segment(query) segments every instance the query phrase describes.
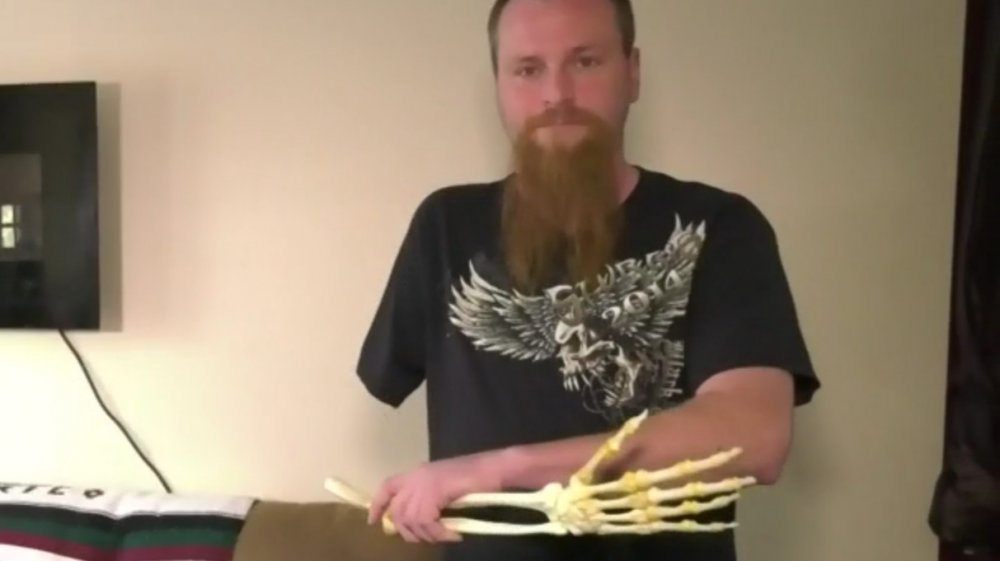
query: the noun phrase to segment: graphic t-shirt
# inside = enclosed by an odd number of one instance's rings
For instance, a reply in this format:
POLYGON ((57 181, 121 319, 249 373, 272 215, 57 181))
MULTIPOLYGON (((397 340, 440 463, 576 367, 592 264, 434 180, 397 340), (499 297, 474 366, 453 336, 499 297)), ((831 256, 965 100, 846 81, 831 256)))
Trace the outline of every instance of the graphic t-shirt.
MULTIPOLYGON (((785 369, 794 376, 796 406, 808 402, 819 386, 799 325, 796 310, 772 228, 759 209, 744 196, 700 183, 681 180, 641 167, 637 186, 623 203, 624 225, 616 256, 596 285, 553 284, 531 294, 511 289, 500 251, 501 181, 450 186, 433 191, 417 208, 403 241, 361 351, 357 372, 369 392, 387 405, 398 406, 421 384, 426 384, 430 460, 434 460, 511 446, 611 431, 642 410, 655 414, 692 398, 702 383, 716 373, 743 366, 770 366, 785 369)), ((735 559, 733 533, 668 533, 637 537, 506 537, 466 536, 461 544, 445 546, 445 560, 650 559, 696 561, 729 561, 735 559)), ((497 521, 544 522, 522 512, 495 510, 449 512, 497 521)), ((734 507, 696 517, 700 521, 733 520, 734 507)))

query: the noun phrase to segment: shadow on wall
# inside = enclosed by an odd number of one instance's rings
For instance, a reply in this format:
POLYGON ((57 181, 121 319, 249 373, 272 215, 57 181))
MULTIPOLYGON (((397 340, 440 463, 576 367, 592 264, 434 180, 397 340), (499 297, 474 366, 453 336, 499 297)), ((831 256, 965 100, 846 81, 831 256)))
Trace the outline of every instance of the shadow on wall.
POLYGON ((100 259, 102 331, 121 332, 123 328, 122 194, 121 174, 121 84, 102 84, 97 87, 99 201, 100 259))

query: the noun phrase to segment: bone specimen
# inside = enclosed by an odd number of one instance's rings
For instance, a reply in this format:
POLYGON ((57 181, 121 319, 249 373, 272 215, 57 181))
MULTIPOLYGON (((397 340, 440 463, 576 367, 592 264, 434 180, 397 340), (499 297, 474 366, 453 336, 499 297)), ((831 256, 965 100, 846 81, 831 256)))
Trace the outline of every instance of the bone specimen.
MULTIPOLYGON (((696 460, 685 460, 667 468, 653 471, 637 470, 627 472, 616 480, 599 483, 593 482, 595 469, 619 452, 624 441, 636 431, 649 413, 644 412, 626 421, 614 435, 604 442, 589 460, 571 476, 567 484, 553 482, 534 492, 471 493, 449 504, 449 509, 497 506, 537 510, 549 518, 546 523, 516 524, 446 516, 440 520, 446 528, 459 533, 502 535, 548 534, 557 535, 608 534, 648 534, 662 532, 719 532, 734 528, 737 524, 725 522, 703 523, 681 517, 719 509, 737 502, 741 489, 756 484, 754 477, 733 477, 711 482, 693 481, 674 487, 662 487, 663 484, 724 465, 742 452, 738 447, 696 460)), ((340 479, 328 478, 324 487, 341 502, 363 509, 369 509, 371 498, 340 479)), ((390 535, 398 532, 387 514, 382 521, 383 530, 390 535)))

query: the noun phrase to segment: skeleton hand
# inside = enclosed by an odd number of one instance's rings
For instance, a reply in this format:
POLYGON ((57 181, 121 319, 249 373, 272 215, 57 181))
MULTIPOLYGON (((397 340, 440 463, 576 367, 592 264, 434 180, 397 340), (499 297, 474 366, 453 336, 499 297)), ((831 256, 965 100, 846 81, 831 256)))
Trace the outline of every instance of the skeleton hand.
MULTIPOLYGON (((444 518, 440 520, 446 528, 459 533, 506 535, 545 534, 561 535, 602 534, 646 534, 658 532, 717 532, 735 527, 735 523, 700 523, 687 519, 671 521, 676 518, 723 508, 737 501, 741 489, 756 483, 753 477, 736 477, 714 482, 692 482, 672 488, 663 488, 658 485, 724 465, 741 452, 737 447, 699 460, 686 460, 665 469, 652 471, 639 470, 627 472, 617 480, 596 484, 592 482, 595 469, 620 451, 623 442, 636 431, 647 416, 645 412, 628 420, 618 432, 602 444, 588 462, 572 475, 567 485, 552 483, 535 492, 475 493, 466 495, 449 505, 449 509, 491 506, 502 506, 536 510, 547 516, 548 522, 533 524, 512 524, 464 518, 444 518), (712 497, 702 501, 696 499, 712 497)), ((324 486, 342 502, 365 509, 369 508, 371 499, 340 480, 328 479, 324 486)), ((386 515, 383 519, 383 529, 388 533, 397 533, 392 521, 386 515)))

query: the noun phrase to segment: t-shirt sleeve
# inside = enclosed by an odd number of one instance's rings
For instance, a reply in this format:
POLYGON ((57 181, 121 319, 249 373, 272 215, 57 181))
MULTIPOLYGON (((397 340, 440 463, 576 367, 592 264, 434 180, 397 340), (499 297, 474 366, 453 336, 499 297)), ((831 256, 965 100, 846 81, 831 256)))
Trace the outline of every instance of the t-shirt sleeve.
POLYGON ((373 397, 393 407, 398 407, 425 379, 426 339, 428 332, 428 314, 431 261, 431 197, 427 197, 416 209, 393 262, 389 276, 367 333, 363 341, 356 369, 357 374, 367 390, 373 397))
POLYGON ((820 385, 807 350, 790 287, 781 259, 775 232, 766 218, 754 204, 744 197, 734 194, 717 216, 706 224, 706 238, 695 269, 688 310, 688 334, 686 348, 687 387, 692 394, 711 376, 733 368, 758 366, 784 369, 792 374, 795 386, 795 405, 809 403, 820 385))

